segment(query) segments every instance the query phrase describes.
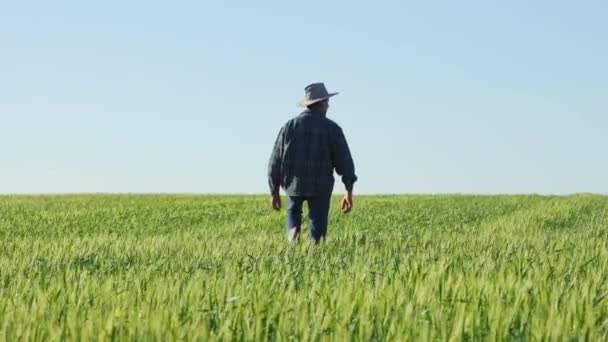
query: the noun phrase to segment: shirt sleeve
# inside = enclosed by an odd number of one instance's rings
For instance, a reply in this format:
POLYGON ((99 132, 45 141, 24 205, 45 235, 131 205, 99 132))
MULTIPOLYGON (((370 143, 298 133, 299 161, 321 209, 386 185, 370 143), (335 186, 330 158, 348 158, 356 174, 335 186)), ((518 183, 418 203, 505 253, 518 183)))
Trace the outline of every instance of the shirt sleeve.
POLYGON ((282 128, 279 133, 276 139, 271 155, 269 162, 268 171, 268 182, 271 194, 278 194, 280 189, 281 169, 282 158, 283 152, 283 144, 284 128, 282 128))
POLYGON ((348 191, 352 191, 354 183, 357 181, 357 177, 355 173, 354 163, 350 151, 348 144, 341 128, 337 126, 333 135, 332 136, 332 159, 333 165, 338 175, 342 176, 342 181, 348 191))

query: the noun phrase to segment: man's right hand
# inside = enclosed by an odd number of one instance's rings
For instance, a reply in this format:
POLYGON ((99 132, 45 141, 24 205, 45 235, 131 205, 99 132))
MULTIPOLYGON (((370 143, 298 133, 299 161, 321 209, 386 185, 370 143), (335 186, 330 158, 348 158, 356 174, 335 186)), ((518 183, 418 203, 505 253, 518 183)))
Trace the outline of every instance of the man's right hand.
POLYGON ((341 208, 343 213, 345 214, 351 211, 353 206, 353 201, 352 192, 347 192, 347 194, 345 194, 341 202, 341 208))

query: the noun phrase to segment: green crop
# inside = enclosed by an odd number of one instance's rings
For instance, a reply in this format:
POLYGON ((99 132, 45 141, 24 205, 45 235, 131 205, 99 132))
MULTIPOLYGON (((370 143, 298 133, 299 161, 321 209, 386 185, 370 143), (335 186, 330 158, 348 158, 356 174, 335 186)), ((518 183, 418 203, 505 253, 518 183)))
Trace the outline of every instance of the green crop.
POLYGON ((327 241, 314 247, 305 241, 287 246, 283 214, 270 211, 265 196, 110 195, 67 195, 63 196, 0 196, 0 340, 281 340, 396 340, 400 341, 475 340, 608 340, 608 197, 589 195, 565 196, 356 196, 354 211, 346 216, 337 211, 338 196, 333 200, 327 241))

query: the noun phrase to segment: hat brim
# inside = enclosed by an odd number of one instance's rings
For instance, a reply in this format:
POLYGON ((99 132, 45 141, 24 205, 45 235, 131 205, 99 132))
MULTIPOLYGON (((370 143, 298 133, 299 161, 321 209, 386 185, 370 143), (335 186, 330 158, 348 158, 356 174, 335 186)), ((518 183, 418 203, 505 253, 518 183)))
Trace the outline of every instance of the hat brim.
POLYGON ((335 92, 337 93, 330 93, 326 96, 321 98, 310 100, 301 100, 298 104, 298 106, 303 107, 307 107, 313 104, 330 98, 334 96, 339 94, 339 92, 335 92))

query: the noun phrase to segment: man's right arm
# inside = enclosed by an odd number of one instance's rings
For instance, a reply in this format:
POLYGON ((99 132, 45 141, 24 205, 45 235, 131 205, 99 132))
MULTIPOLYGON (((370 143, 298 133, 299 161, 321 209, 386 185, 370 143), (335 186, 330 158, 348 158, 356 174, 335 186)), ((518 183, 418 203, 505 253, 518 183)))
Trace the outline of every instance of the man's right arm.
POLYGON ((357 176, 355 174, 355 168, 348 144, 342 130, 339 126, 336 126, 335 132, 332 138, 332 162, 337 173, 342 177, 342 181, 348 193, 352 194, 354 184, 357 180, 357 176))
POLYGON ((354 184, 357 180, 355 173, 354 163, 345 137, 341 128, 336 125, 335 131, 332 135, 332 162, 337 173, 342 177, 342 181, 346 189, 346 193, 341 202, 341 208, 344 213, 348 213, 352 209, 353 203, 353 188, 354 184))

